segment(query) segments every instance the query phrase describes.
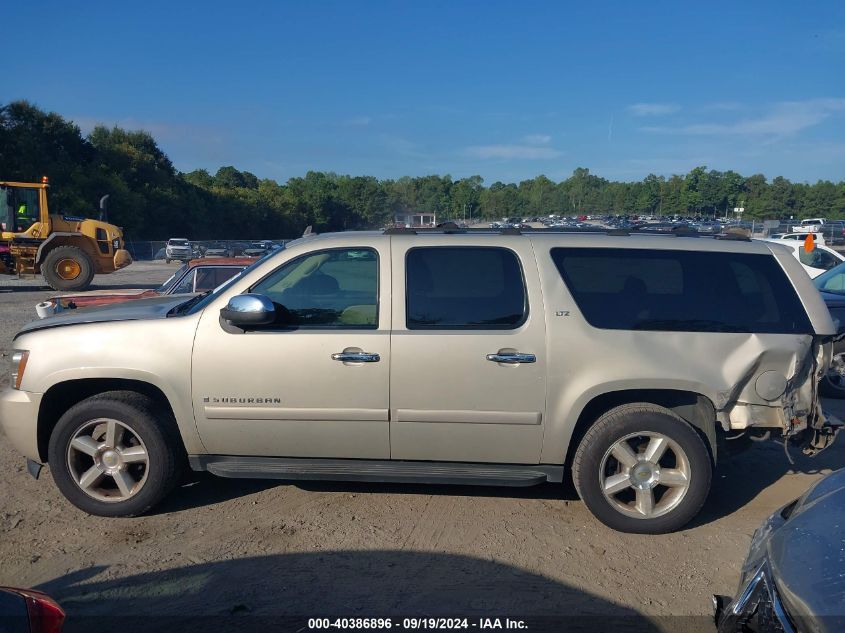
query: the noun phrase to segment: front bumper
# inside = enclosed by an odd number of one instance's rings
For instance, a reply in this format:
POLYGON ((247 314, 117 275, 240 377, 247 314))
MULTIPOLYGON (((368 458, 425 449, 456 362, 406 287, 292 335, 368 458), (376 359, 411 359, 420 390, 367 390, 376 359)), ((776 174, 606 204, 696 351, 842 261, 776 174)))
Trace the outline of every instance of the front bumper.
POLYGON ((27 458, 40 462, 41 458, 38 448, 37 425, 39 407, 44 394, 11 389, 6 389, 0 395, 0 422, 7 439, 16 450, 27 458))
POLYGON ((739 631, 752 630, 758 633, 797 633, 782 603, 767 562, 763 562, 753 573, 748 581, 742 586, 739 594, 735 599, 730 601, 720 596, 714 596, 715 618, 718 633, 735 633, 739 631))
POLYGON ((119 249, 115 252, 113 260, 115 270, 123 268, 131 264, 133 260, 130 254, 127 250, 123 249, 119 249))

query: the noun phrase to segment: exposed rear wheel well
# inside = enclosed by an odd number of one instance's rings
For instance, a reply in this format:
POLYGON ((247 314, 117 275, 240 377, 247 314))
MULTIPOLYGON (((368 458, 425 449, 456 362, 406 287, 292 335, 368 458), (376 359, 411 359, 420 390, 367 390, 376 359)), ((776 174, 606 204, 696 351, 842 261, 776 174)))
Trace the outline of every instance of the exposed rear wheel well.
POLYGON ((717 455, 717 445, 715 409, 711 401, 703 395, 693 392, 677 390, 636 389, 610 392, 594 397, 583 409, 576 423, 567 451, 566 466, 570 467, 576 451, 581 441, 589 429, 602 415, 611 409, 624 404, 640 402, 650 403, 667 408, 685 420, 697 430, 705 441, 715 467, 717 455))
POLYGON ((147 396, 173 415, 173 410, 165 394, 158 387, 138 380, 122 379, 96 378, 67 381, 53 386, 45 393, 40 406, 38 416, 38 447, 39 457, 42 462, 46 462, 50 437, 56 424, 61 416, 72 406, 91 396, 109 391, 121 390, 126 391, 133 391, 147 396))

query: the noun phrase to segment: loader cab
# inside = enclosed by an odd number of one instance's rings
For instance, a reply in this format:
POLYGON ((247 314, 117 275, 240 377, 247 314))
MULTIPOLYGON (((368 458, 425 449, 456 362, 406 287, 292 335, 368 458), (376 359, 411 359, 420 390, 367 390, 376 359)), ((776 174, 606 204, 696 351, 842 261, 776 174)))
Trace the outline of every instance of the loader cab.
POLYGON ((49 231, 47 203, 46 198, 46 184, 7 182, 0 182, 0 226, 4 238, 9 239, 15 236, 19 236, 36 238, 49 231), (41 225, 46 225, 43 230, 41 225))

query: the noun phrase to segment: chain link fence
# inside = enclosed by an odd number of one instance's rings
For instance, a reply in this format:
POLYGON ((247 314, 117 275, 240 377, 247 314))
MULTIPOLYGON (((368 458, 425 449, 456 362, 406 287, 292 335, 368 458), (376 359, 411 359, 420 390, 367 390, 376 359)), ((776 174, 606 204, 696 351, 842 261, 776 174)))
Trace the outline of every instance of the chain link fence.
MULTIPOLYGON (((224 257, 257 256, 270 249, 274 245, 282 245, 291 240, 196 240, 190 241, 194 258, 209 257, 224 257)), ((149 241, 126 239, 126 247, 135 261, 146 261, 157 260, 166 258, 165 250, 167 241, 149 241)))

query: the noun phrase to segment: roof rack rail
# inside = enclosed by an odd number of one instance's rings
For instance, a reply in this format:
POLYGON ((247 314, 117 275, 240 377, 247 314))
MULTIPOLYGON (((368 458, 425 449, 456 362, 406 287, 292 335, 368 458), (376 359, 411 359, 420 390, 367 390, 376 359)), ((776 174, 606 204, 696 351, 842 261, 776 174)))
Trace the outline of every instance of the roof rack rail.
POLYGON ((644 235, 702 238, 707 237, 724 240, 751 241, 751 237, 743 233, 730 231, 717 234, 699 231, 694 228, 680 226, 666 230, 666 226, 651 228, 647 225, 622 228, 606 227, 547 227, 539 228, 535 227, 523 228, 510 227, 500 228, 463 228, 454 226, 408 228, 409 227, 391 227, 384 229, 383 234, 388 235, 452 234, 524 235, 529 234, 601 234, 611 236, 630 236, 635 234, 644 235))

